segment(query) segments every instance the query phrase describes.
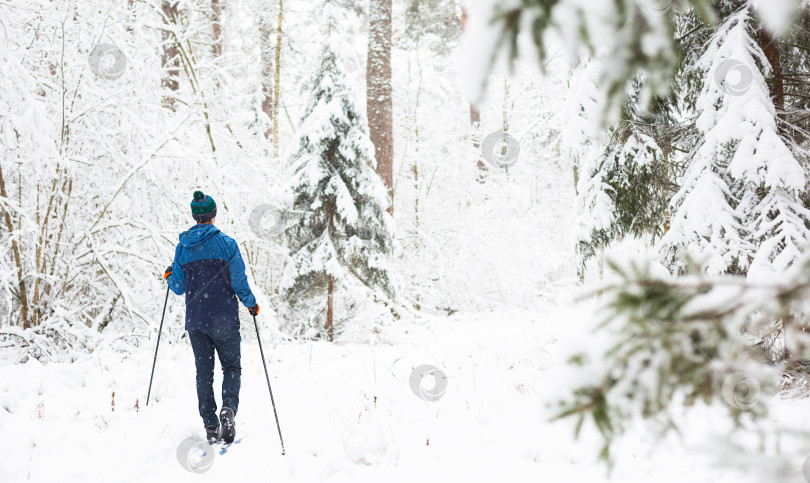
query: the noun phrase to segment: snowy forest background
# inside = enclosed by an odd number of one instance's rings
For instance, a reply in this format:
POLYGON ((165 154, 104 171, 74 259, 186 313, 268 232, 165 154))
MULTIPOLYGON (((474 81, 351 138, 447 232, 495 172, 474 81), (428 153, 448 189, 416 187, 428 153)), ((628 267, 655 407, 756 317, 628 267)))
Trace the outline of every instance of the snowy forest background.
MULTIPOLYGON (((555 347, 555 383, 541 382, 528 393, 555 418, 573 423, 573 433, 598 441, 597 458, 621 469, 623 440, 641 424, 654 435, 691 434, 701 416, 718 424, 711 454, 748 477, 795 478, 810 447, 807 437, 808 311, 810 216, 810 10, 805 0, 529 0, 518 2, 437 0, 303 1, 154 0, 88 1, 0 0, 0 357, 6 364, 79 363, 94 354, 142 355, 151 351, 157 334, 165 289, 161 275, 172 256, 178 233, 192 225, 188 204, 196 188, 214 197, 219 207, 216 225, 239 242, 262 313, 258 321, 279 352, 315 341, 369 347, 393 343, 392 332, 467 316, 487 318, 487 336, 514 313, 557 316, 544 329, 555 347)), ((162 336, 178 348, 186 345, 181 303, 171 297, 162 336)), ((546 361, 546 345, 518 359, 546 361)), ((243 325, 243 337, 251 341, 251 325, 243 325)))

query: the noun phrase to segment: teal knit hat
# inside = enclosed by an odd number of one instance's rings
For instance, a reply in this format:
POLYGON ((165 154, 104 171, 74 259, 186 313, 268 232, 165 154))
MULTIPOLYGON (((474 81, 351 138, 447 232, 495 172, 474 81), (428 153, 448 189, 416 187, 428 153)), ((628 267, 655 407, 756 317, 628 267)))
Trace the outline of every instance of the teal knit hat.
POLYGON ((190 203, 193 219, 198 222, 206 222, 215 217, 217 212, 216 204, 213 198, 205 194, 201 191, 195 191, 193 194, 193 201, 190 203))

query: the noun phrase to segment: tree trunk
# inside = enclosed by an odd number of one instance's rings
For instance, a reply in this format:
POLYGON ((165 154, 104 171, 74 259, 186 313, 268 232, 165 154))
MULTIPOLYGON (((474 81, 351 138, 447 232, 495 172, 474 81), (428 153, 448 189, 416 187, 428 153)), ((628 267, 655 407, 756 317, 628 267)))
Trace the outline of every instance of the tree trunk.
MULTIPOLYGON (((572 165, 573 178, 573 182, 575 193, 575 200, 579 195, 578 189, 579 175, 579 167, 575 159, 572 165)), ((577 275, 579 284, 584 284, 585 280, 585 268, 584 264, 580 263, 577 267, 577 275)))
POLYGON ((269 12, 260 12, 260 49, 261 71, 261 85, 262 99, 261 110, 267 116, 268 124, 264 134, 266 139, 270 139, 273 132, 274 109, 273 96, 274 83, 273 50, 271 43, 272 29, 269 12))
MULTIPOLYGON (((18 296, 21 308, 20 312, 23 329, 29 328, 30 324, 28 310, 27 292, 24 280, 24 271, 23 267, 20 247, 14 237, 14 226, 8 209, 0 207, 2 209, 5 223, 11 243, 12 251, 16 268, 18 288, 19 292, 18 296)), ((2 170, 2 164, 0 164, 0 197, 7 200, 7 195, 5 187, 5 183, 2 170)))
POLYGON ((328 289, 327 312, 326 328, 328 340, 333 343, 334 330, 333 332, 333 305, 334 283, 332 275, 328 275, 328 289))
POLYGON ((389 213, 393 213, 394 190, 393 185, 393 119, 391 73, 392 6, 391 0, 369 0, 369 37, 367 71, 367 114, 371 140, 375 146, 376 170, 388 190, 390 200, 389 213))
MULTIPOLYGON (((213 138, 209 113, 209 109, 205 95, 196 73, 196 60, 191 42, 187 39, 182 40, 177 31, 177 27, 182 24, 177 7, 177 3, 170 5, 168 1, 162 4, 164 17, 167 27, 164 31, 164 38, 171 40, 168 42, 164 41, 164 49, 163 64, 169 63, 174 65, 174 70, 168 69, 168 78, 164 76, 163 84, 175 91, 179 88, 179 67, 181 59, 191 88, 194 94, 202 98, 203 108, 202 112, 207 136, 213 152, 217 152, 213 138), (173 52, 173 57, 167 57, 167 52, 173 52), (167 86, 167 78, 172 84, 167 86)), ((175 100, 172 96, 168 102, 164 96, 164 106, 175 110, 175 100)))
MULTIPOLYGON (((412 168, 414 183, 415 194, 414 211, 414 225, 417 237, 415 243, 418 248, 419 242, 419 238, 418 238, 420 218, 419 205, 419 198, 420 194, 419 185, 418 158, 416 155, 414 158, 414 163, 412 168)), ((416 153, 418 156, 418 147, 416 153)))
MULTIPOLYGON (((334 280, 331 274, 327 274, 327 309, 326 330, 328 339, 331 343, 333 340, 333 309, 334 287, 334 280)), ((334 229, 334 204, 332 200, 329 200, 327 207, 327 214, 328 218, 327 223, 327 236, 331 237, 334 229)))
MULTIPOLYGON (((163 71, 161 84, 163 88, 176 92, 179 87, 179 55, 175 40, 172 35, 168 30, 164 30, 162 35, 163 47, 163 51, 161 61, 161 66, 163 71)), ((167 29, 172 28, 176 25, 175 21, 177 14, 177 3, 164 0, 161 6, 165 19, 167 29)), ((170 109, 174 111, 176 98, 172 95, 164 95, 162 102, 163 107, 170 109)))
MULTIPOLYGON (((470 123, 473 134, 473 148, 476 153, 480 148, 480 112, 471 104, 469 105, 470 115, 470 123)), ((476 164, 479 171, 477 175, 477 181, 482 184, 485 180, 485 173, 488 171, 486 163, 479 157, 476 164)))
MULTIPOLYGON (((668 142, 663 144, 662 151, 665 168, 665 173, 670 173, 669 152, 670 150, 668 142)), ((671 224, 671 214, 668 206, 664 211, 663 232, 664 235, 669 231, 671 224)), ((667 197, 671 199, 671 195, 667 197)))
MULTIPOLYGON (((57 167, 57 175, 52 182, 46 211, 44 216, 40 217, 39 185, 37 188, 37 198, 36 203, 37 209, 35 218, 36 224, 40 227, 40 231, 35 251, 34 269, 37 274, 34 281, 31 296, 31 326, 38 326, 40 322, 39 318, 41 311, 39 306, 40 298, 40 283, 42 279, 42 275, 46 273, 47 255, 49 245, 52 240, 49 232, 50 222, 52 218, 56 218, 51 213, 57 209, 59 191, 57 189, 58 182, 62 175, 62 169, 57 167)), ((64 183, 62 183, 62 188, 64 188, 64 183)))
MULTIPOLYGON (((476 107, 472 104, 469 104, 470 119, 470 123, 473 133, 473 147, 476 152, 480 149, 480 113, 476 107)), ((480 157, 477 162, 477 167, 480 171, 477 176, 477 181, 483 183, 486 179, 484 175, 488 169, 486 164, 480 157)), ((462 13, 460 21, 462 32, 465 32, 468 15, 466 8, 462 6, 462 13)))
MULTIPOLYGON (((57 266, 57 260, 59 260, 59 255, 63 233, 66 224, 67 216, 66 216, 72 196, 73 180, 69 175, 67 178, 67 185, 62 187, 62 192, 66 194, 66 199, 63 204, 61 222, 55 245, 55 248, 51 258, 51 264, 49 273, 49 277, 53 277, 57 266)), ((52 286, 51 284, 47 284, 44 289, 44 296, 49 297, 52 286)))
MULTIPOLYGON (((126 31, 131 34, 134 30, 132 26, 134 23, 134 16, 131 12, 127 21, 126 31)), ((127 0, 127 4, 128 10, 132 11, 134 7, 134 0, 127 0)))
MULTIPOLYGON (((508 79, 504 78, 504 97, 502 110, 503 122, 502 129, 504 133, 508 133, 509 131, 508 111, 509 105, 509 88, 508 79)), ((502 146, 500 155, 502 156, 506 155, 506 146, 502 146)), ((508 167, 505 167, 506 173, 508 177, 508 167)))
POLYGON ((279 12, 276 36, 275 57, 274 84, 273 107, 272 123, 273 129, 273 138, 274 156, 278 159, 279 153, 278 122, 278 108, 280 101, 280 62, 282 42, 283 3, 283 0, 279 0, 279 12))
POLYGON ((765 27, 761 27, 760 32, 760 39, 761 47, 771 67, 773 76, 772 80, 769 84, 770 94, 777 112, 777 116, 781 116, 784 110, 784 87, 782 73, 781 61, 778 44, 771 34, 767 31, 765 27))
POLYGON ((212 51, 215 56, 221 56, 223 51, 222 38, 222 28, 221 24, 222 18, 222 9, 221 0, 211 0, 211 10, 212 12, 211 23, 213 38, 213 44, 212 51))
MULTIPOLYGON (((473 130, 477 130, 480 125, 480 113, 473 104, 469 104, 470 116, 470 123, 473 130)), ((466 24, 468 17, 467 9, 462 6, 461 27, 462 32, 464 32, 466 28, 466 24)), ((474 146, 477 150, 480 147, 478 142, 476 139, 474 142, 474 146)), ((485 170, 485 166, 483 162, 479 161, 479 167, 483 167, 485 170)))
POLYGON ((418 165, 419 159, 419 120, 418 116, 421 97, 422 82, 423 78, 419 53, 419 43, 417 40, 416 51, 416 55, 418 74, 419 75, 415 100, 413 120, 414 129, 415 147, 412 170, 413 174, 415 194, 414 209, 414 225, 416 237, 415 240, 415 245, 418 249, 419 243, 419 235, 420 213, 419 203, 420 199, 420 185, 418 165))
MULTIPOLYGON (((784 113, 784 84, 782 74, 781 58, 777 41, 765 27, 761 25, 760 30, 760 42, 763 52, 771 67, 772 73, 772 78, 768 84, 769 88, 769 93, 774 105, 776 112, 776 117, 782 120, 784 113)), ((784 360, 791 361, 792 355, 788 345, 788 330, 792 326, 793 316, 789 314, 782 322, 784 354, 783 353, 784 360)), ((785 134, 785 126, 781 123, 777 122, 778 130, 779 134, 785 134)))

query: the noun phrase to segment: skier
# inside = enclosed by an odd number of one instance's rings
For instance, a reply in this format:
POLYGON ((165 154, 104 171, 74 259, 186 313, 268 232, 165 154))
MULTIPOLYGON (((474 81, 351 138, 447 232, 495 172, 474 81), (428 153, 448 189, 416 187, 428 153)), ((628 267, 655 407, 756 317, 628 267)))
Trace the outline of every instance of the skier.
POLYGON ((259 307, 249 286, 245 272, 245 267, 237 243, 214 226, 217 211, 214 199, 200 191, 195 191, 191 205, 192 218, 198 223, 180 235, 173 263, 163 274, 170 289, 178 295, 186 294, 186 312, 185 325, 194 354, 196 367, 196 379, 199 413, 203 420, 209 445, 222 440, 226 443, 233 443, 235 436, 235 415, 238 410, 241 372, 240 359, 240 337, 237 296, 253 316, 258 315, 259 307), (217 420, 213 384, 215 350, 218 355, 223 371, 222 394, 222 409, 217 420))

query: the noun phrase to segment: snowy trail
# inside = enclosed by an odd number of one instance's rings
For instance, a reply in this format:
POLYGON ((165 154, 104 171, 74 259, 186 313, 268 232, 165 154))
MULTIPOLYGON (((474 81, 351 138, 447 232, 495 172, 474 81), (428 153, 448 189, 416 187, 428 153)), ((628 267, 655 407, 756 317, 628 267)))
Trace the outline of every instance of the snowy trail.
MULTIPOLYGON (((193 434, 203 434, 195 403, 193 358, 187 344, 161 346, 151 407, 143 407, 152 354, 149 350, 129 356, 111 351, 96 353, 79 363, 42 365, 35 361, 0 367, 0 428, 2 432, 0 481, 224 481, 458 481, 607 481, 605 469, 594 461, 595 447, 585 442, 572 441, 569 424, 550 424, 543 410, 550 372, 561 363, 553 356, 558 335, 577 322, 578 312, 563 306, 549 307, 545 313, 501 312, 432 317, 384 329, 383 342, 375 344, 330 344, 325 342, 264 345, 288 455, 282 457, 256 340, 243 342, 243 383, 237 423, 243 442, 215 460, 208 472, 194 475, 181 468, 174 454, 180 441, 193 434), (447 392, 437 403, 424 401, 413 394, 407 382, 414 366, 433 363, 448 374, 447 392), (115 412, 110 403, 115 390, 115 412), (140 397, 139 412, 133 408, 140 397)), ((739 476, 709 470, 674 450, 652 460, 644 460, 642 446, 620 457, 613 481, 720 481, 741 481, 739 476)))

